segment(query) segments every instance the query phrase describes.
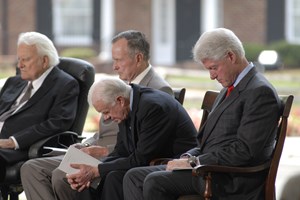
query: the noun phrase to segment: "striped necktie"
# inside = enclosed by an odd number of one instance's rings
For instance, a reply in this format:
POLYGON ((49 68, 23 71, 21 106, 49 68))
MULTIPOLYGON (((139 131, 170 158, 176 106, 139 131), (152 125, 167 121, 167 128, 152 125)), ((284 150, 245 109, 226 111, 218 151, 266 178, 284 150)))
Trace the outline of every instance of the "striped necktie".
POLYGON ((28 100, 31 96, 31 92, 33 88, 32 83, 33 82, 30 82, 27 87, 26 91, 18 104, 17 103, 13 104, 9 110, 3 113, 0 117, 0 121, 4 122, 8 117, 12 115, 17 108, 23 103, 28 100))

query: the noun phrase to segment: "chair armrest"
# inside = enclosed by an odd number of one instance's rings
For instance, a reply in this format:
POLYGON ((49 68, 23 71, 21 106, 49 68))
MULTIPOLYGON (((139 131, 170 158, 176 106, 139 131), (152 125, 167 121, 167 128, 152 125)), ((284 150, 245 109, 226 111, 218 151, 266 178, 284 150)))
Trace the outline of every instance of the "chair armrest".
POLYGON ((151 160, 149 164, 150 166, 159 165, 163 165, 169 163, 167 162, 174 159, 171 158, 158 158, 151 160))
POLYGON ((271 162, 269 161, 267 162, 257 166, 249 167, 233 167, 229 166, 211 165, 200 165, 195 167, 192 171, 193 175, 195 176, 204 175, 208 173, 254 173, 266 170, 270 168, 270 166, 271 162))
POLYGON ((68 148, 68 146, 74 143, 81 141, 81 137, 76 133, 71 131, 64 131, 66 132, 59 133, 43 139, 37 142, 30 146, 28 153, 28 156, 30 159, 35 158, 42 157, 45 152, 44 147, 43 149, 44 146, 62 148, 68 148))

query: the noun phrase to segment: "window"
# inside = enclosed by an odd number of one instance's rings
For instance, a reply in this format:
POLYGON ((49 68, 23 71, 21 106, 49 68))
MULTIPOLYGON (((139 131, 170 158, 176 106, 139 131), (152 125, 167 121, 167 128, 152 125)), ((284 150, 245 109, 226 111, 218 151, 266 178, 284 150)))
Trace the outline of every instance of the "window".
POLYGON ((92 21, 93 17, 92 4, 92 0, 53 0, 53 23, 54 39, 57 44, 64 45, 90 45, 92 42, 92 21))
POLYGON ((287 0, 286 4, 286 33, 287 41, 300 44, 300 0, 287 0))

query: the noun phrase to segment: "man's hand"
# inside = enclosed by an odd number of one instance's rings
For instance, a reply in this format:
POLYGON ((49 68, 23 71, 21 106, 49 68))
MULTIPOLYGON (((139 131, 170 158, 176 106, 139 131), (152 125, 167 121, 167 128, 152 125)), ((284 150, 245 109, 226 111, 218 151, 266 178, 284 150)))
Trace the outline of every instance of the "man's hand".
POLYGON ((174 169, 185 169, 189 168, 193 169, 192 168, 188 162, 188 159, 186 158, 182 158, 178 159, 175 159, 171 161, 170 160, 167 164, 166 170, 168 171, 172 171, 174 169))
POLYGON ((66 177, 68 182, 73 190, 77 190, 79 192, 90 186, 91 181, 95 178, 100 176, 98 169, 98 167, 93 167, 89 165, 81 164, 71 164, 71 167, 77 169, 79 169, 79 172, 72 174, 67 174, 66 177))
POLYGON ((11 138, 7 139, 0 139, 0 148, 13 149, 15 148, 15 144, 11 138))
POLYGON ((107 156, 109 152, 107 147, 97 146, 94 145, 80 149, 84 152, 98 159, 102 157, 107 156))

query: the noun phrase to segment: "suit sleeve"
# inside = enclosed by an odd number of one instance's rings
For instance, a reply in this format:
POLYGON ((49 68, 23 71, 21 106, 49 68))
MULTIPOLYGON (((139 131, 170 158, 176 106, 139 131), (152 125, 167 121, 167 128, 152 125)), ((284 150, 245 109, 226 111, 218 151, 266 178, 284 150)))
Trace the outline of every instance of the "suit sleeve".
POLYGON ((43 107, 39 112, 35 110, 38 113, 33 114, 29 112, 23 112, 22 117, 28 121, 23 123, 28 123, 32 124, 32 125, 24 129, 13 134, 19 145, 20 149, 29 147, 33 143, 41 139, 54 134, 68 130, 72 125, 76 115, 78 99, 79 89, 78 82, 74 79, 72 79, 67 82, 57 82, 57 86, 50 91, 48 96, 46 95, 40 100, 44 102, 45 111, 43 107), (40 119, 39 123, 34 123, 38 117, 40 111, 42 116, 40 116, 43 120, 40 119), (43 113, 41 112, 47 112, 47 114, 43 113), (57 93, 54 96, 53 93, 57 93))

